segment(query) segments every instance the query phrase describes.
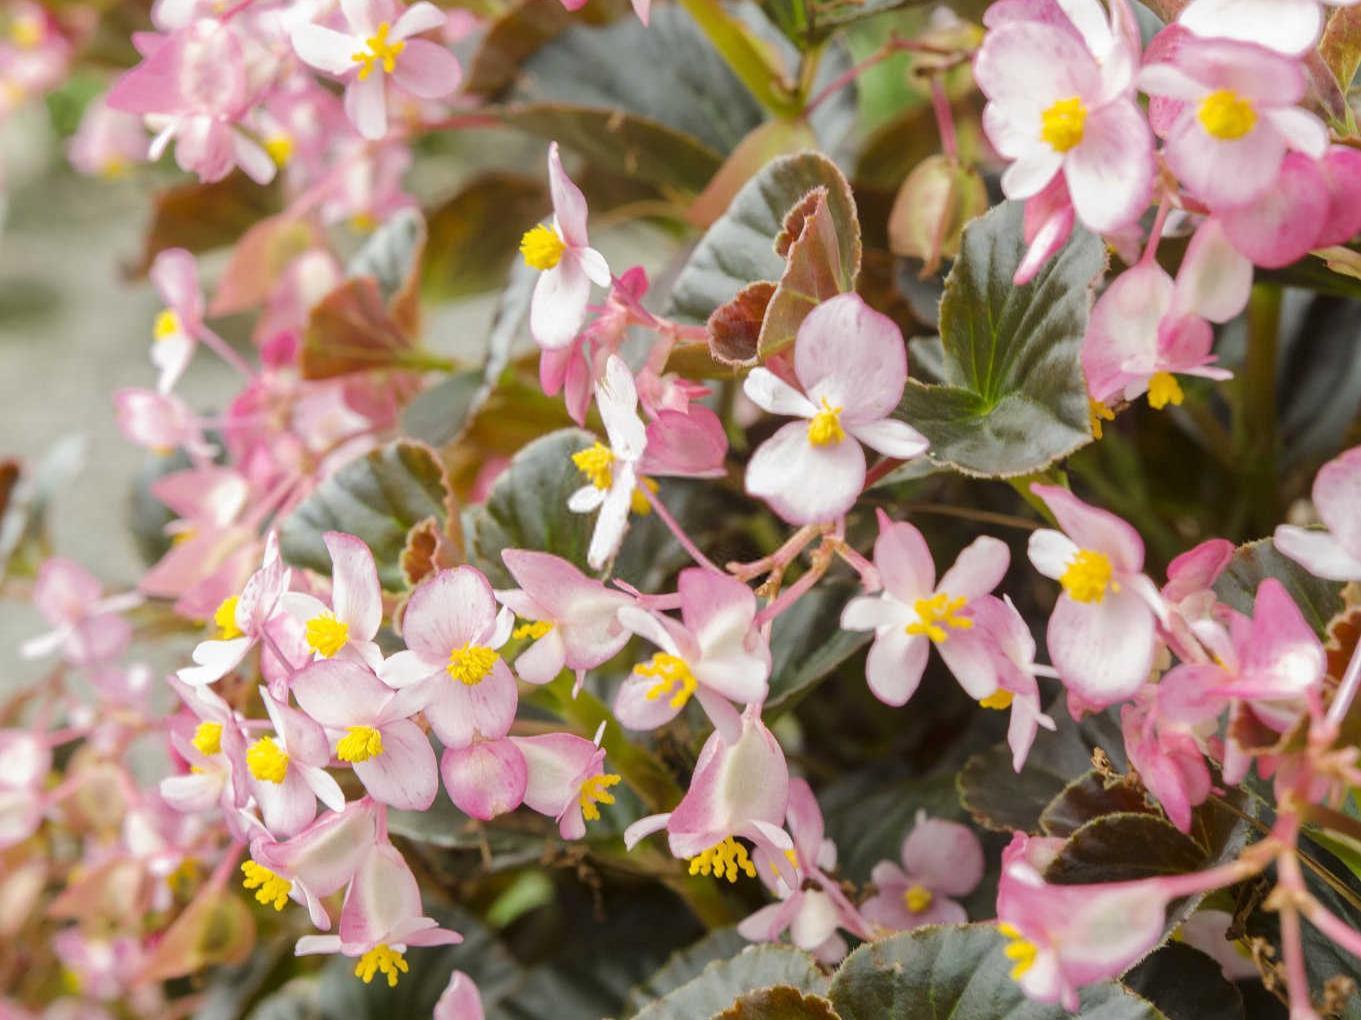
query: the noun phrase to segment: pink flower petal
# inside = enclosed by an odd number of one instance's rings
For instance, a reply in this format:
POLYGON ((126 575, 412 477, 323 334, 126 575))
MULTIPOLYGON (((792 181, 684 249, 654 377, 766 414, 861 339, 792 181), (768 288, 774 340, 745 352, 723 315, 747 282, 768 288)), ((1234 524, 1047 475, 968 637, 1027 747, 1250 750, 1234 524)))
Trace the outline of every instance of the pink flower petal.
POLYGON ((870 308, 857 294, 844 294, 820 303, 803 321, 798 330, 794 354, 794 366, 797 377, 815 406, 825 399, 831 406, 843 408, 843 420, 846 425, 875 422, 887 417, 899 404, 907 376, 906 348, 899 327, 886 316, 870 308))
POLYGON ((402 623, 403 636, 409 648, 431 664, 447 662, 452 652, 478 640, 490 629, 497 611, 492 590, 485 577, 473 567, 463 566, 450 570, 442 570, 419 586, 411 595, 402 623))
POLYGON ((337 617, 351 628, 350 640, 371 641, 380 626, 383 613, 381 590, 373 557, 367 545, 355 536, 339 532, 327 532, 323 537, 333 563, 332 582, 332 604, 337 617))
POLYGON ((403 91, 422 99, 439 99, 450 95, 458 89, 462 78, 461 66, 453 53, 437 43, 422 39, 410 39, 394 65, 393 80, 403 91))
POLYGON ((899 708, 911 698, 918 686, 925 668, 930 646, 930 641, 920 635, 910 635, 900 628, 893 628, 877 635, 869 653, 866 664, 866 678, 871 691, 881 702, 899 708))
POLYGON ((530 331, 535 341, 545 349, 563 348, 571 344, 585 320, 590 294, 591 282, 578 260, 565 256, 557 266, 541 273, 535 285, 530 312, 530 331))
POLYGON ((455 805, 471 817, 487 820, 513 810, 521 803, 526 787, 526 765, 522 753, 508 738, 479 742, 463 748, 447 749, 442 756, 440 769, 447 790, 455 805))
POLYGON ((1132 100, 1117 100, 1092 112, 1086 119, 1082 142, 1067 154, 1064 163, 1065 174, 1073 205, 1080 221, 1096 232, 1110 232, 1133 223, 1146 208, 1151 195, 1154 170, 1151 133, 1143 116, 1132 100))
POLYGON ((800 524, 831 521, 848 511, 859 495, 865 476, 865 458, 859 443, 849 437, 835 444, 815 446, 808 440, 808 423, 797 421, 784 426, 758 448, 748 464, 746 483, 748 492, 767 501, 774 510, 791 523, 800 524))
POLYGON ((436 760, 428 739, 418 725, 409 721, 399 720, 386 723, 381 727, 382 751, 379 755, 353 764, 355 773, 371 796, 377 801, 401 810, 426 811, 434 801, 438 788, 436 760))
POLYGON ((1316 243, 1324 228, 1330 205, 1330 196, 1326 178, 1318 164, 1301 154, 1292 152, 1286 155, 1273 188, 1252 203, 1223 211, 1220 216, 1225 233, 1238 251, 1253 262, 1266 268, 1280 268, 1302 258, 1316 243))
POLYGON ((1154 616, 1139 594, 1127 589, 1119 592, 1108 592, 1100 603, 1078 603, 1065 595, 1060 597, 1050 618, 1047 634, 1049 652, 1065 686, 1097 709, 1127 699, 1145 683, 1152 667, 1156 641, 1154 616))
POLYGON ((558 142, 551 142, 548 152, 548 169, 551 195, 556 222, 569 248, 583 248, 589 245, 587 230, 587 203, 581 191, 563 169, 558 142))
POLYGON ((1089 505, 1062 487, 1035 484, 1031 488, 1032 492, 1044 500, 1063 530, 1079 548, 1101 552, 1109 557, 1117 571, 1132 573, 1140 571, 1143 565, 1144 547, 1138 532, 1124 520, 1106 510, 1089 505))

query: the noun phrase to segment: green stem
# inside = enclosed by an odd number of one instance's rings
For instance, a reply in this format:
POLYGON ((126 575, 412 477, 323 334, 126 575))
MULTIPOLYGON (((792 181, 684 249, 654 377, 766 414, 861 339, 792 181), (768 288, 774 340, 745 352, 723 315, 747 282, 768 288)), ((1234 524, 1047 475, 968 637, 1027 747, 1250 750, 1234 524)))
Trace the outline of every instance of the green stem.
POLYGON ((1279 285, 1260 283, 1253 287, 1247 310, 1247 353, 1239 386, 1235 435, 1249 524, 1254 534, 1267 533, 1278 523, 1279 513, 1276 473, 1276 383, 1278 339, 1282 294, 1279 285))
POLYGON ((1056 520, 1044 501, 1031 491, 1031 484, 1040 483, 1068 487, 1068 483, 1065 473, 1057 468, 1050 468, 1041 471, 1005 479, 1028 505, 1038 513, 1045 522, 1051 526, 1057 526, 1056 520))
POLYGON ((680 0, 682 5, 737 76, 762 106, 777 116, 795 116, 801 112, 802 100, 791 87, 769 53, 744 25, 725 10, 719 0, 680 0))

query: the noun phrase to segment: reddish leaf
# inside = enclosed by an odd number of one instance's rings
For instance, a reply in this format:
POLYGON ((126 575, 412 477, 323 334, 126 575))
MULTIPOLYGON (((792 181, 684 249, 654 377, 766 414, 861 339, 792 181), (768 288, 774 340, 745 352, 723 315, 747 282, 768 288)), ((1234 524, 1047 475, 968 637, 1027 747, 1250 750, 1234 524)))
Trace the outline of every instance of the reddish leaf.
POLYGON ((716 362, 732 366, 754 366, 758 360, 758 342, 767 309, 776 291, 776 285, 766 281, 758 281, 743 287, 732 300, 719 308, 710 316, 707 326, 710 338, 710 352, 716 362))

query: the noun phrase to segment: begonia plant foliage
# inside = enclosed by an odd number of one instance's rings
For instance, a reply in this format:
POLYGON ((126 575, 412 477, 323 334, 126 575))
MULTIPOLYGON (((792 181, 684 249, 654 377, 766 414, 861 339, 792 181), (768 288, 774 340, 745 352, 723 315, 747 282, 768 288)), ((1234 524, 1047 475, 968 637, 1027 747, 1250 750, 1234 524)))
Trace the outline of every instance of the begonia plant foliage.
POLYGON ((1351 85, 1361 62, 1361 7, 1348 0, 426 0, 5 0, 0 5, 0 118, 46 105, 88 190, 115 176, 144 184, 147 228, 123 269, 164 308, 146 323, 141 386, 108 393, 109 419, 146 457, 127 515, 146 562, 136 585, 110 587, 48 540, 43 509, 61 498, 62 461, 2 465, 0 569, 5 597, 30 601, 47 623, 17 649, 44 677, 0 705, 0 1018, 642 1018, 1227 1020, 1361 1018, 1361 357, 1361 134, 1351 85), (207 406, 182 381, 218 359, 232 382, 207 406))

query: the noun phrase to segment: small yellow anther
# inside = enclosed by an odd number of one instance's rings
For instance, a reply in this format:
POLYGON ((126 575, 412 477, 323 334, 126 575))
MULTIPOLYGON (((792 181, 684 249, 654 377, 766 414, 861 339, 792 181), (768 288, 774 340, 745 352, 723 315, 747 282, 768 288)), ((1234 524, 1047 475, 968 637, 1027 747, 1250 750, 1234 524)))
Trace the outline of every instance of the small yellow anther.
POLYGON ((527 638, 536 640, 545 636, 552 631, 554 625, 547 621, 529 621, 515 628, 512 634, 513 639, 522 640, 527 638))
POLYGON ((582 783, 579 793, 579 800, 584 820, 593 821, 600 819, 600 813, 597 805, 602 803, 607 805, 615 803, 615 798, 607 789, 621 782, 621 775, 605 773, 590 776, 582 783))
POLYGON ((1014 963, 1009 975, 1012 980, 1019 981, 1034 964, 1038 955, 1038 947, 1032 942, 1024 937, 1016 926, 1003 922, 998 925, 999 931, 1009 940, 1003 954, 1014 963))
POLYGON ((992 694, 979 700, 980 707, 996 710, 1004 710, 1010 707, 1014 699, 1014 693, 999 686, 992 694))
POLYGON ((591 447, 573 454, 571 459, 573 463, 587 478, 589 482, 599 490, 608 490, 612 483, 612 467, 614 456, 611 449, 598 441, 591 447))
POLYGON ((914 607, 918 619, 905 627, 907 634, 927 636, 931 640, 941 644, 949 639, 949 629, 966 630, 973 628, 974 622, 971 618, 957 615, 967 603, 967 598, 963 596, 952 599, 947 593, 941 592, 927 598, 915 600, 914 607))
POLYGON ((1095 550, 1081 549, 1076 552, 1059 580, 1067 594, 1076 601, 1099 603, 1104 597, 1108 588, 1117 593, 1120 589, 1119 583, 1113 581, 1113 567, 1108 556, 1095 550))
POLYGON ((1148 396, 1149 405, 1154 409, 1161 410, 1169 403, 1175 406, 1180 406, 1184 399, 1184 393, 1178 381, 1170 372, 1158 372, 1151 376, 1149 381, 1148 396))
POLYGON ((210 756, 221 752, 221 739, 223 728, 221 723, 209 721, 204 721, 199 723, 191 740, 192 746, 204 756, 210 756))
POLYGON ((914 914, 919 914, 930 908, 934 897, 930 890, 919 884, 914 884, 904 892, 904 902, 910 912, 914 914))
POLYGON ((656 678, 656 682, 646 692, 646 699, 652 701, 669 694, 671 708, 682 709, 699 685, 684 658, 658 651, 649 661, 636 665, 633 672, 640 676, 656 678))
POLYGON ((371 982, 375 974, 381 972, 386 977, 389 987, 395 987, 398 982, 398 975, 407 973, 409 969, 402 953, 392 949, 385 944, 379 944, 360 957, 353 973, 367 984, 371 982))
POLYGON ((1066 153, 1082 142, 1084 135, 1087 110, 1079 97, 1074 96, 1056 101, 1042 113, 1041 138, 1057 152, 1066 153))
POLYGON ((257 780, 279 784, 283 783, 286 777, 290 760, 289 755, 277 744, 272 736, 265 736, 256 741, 247 751, 246 760, 249 772, 257 780))
POLYGON ((493 649, 469 643, 452 651, 446 668, 450 677, 468 686, 474 686, 480 683, 493 669, 499 657, 493 649))
POLYGON ((360 81, 366 80, 373 70, 375 64, 381 63, 383 70, 390 75, 395 69, 396 58, 402 53, 406 45, 405 41, 389 42, 387 37, 391 27, 387 21, 379 24, 374 35, 366 40, 367 49, 353 53, 351 58, 354 63, 361 65, 358 77, 360 81))
POLYGON ((327 611, 309 619, 305 628, 305 639, 308 646, 324 658, 334 657, 348 642, 348 625, 336 617, 334 613, 327 611))
POLYGON ((540 224, 525 232, 520 243, 520 251, 525 262, 529 267, 541 271, 551 270, 558 265, 566 249, 565 242, 555 229, 547 225, 540 224))
POLYGON ((168 308, 163 310, 157 315, 153 327, 153 336, 156 341, 164 340, 183 331, 181 320, 176 312, 168 308))
POLYGON ((821 408, 810 421, 808 427, 808 439, 813 446, 835 445, 846 439, 846 434, 840 423, 840 416, 845 407, 840 406, 832 407, 824 396, 820 402, 821 408))
POLYGON ((731 883, 736 883, 740 872, 750 878, 756 877, 756 869, 749 857, 745 847, 730 836, 714 846, 689 859, 689 875, 712 875, 716 878, 725 878, 731 883))
POLYGON ((238 626, 236 620, 236 612, 239 601, 239 596, 231 596, 223 600, 214 613, 213 620, 218 629, 217 639, 225 641, 234 639, 243 636, 243 632, 238 626))
POLYGON ((281 911, 288 901, 292 886, 292 882, 251 860, 247 860, 240 867, 244 875, 243 886, 248 890, 255 890, 255 899, 263 905, 272 905, 276 911, 281 911))
POLYGON ((346 735, 337 744, 336 756, 342 761, 354 763, 367 761, 382 754, 384 749, 380 730, 370 726, 350 726, 346 735))
POLYGON ((1201 101, 1197 114, 1198 119, 1205 131, 1216 139, 1230 141, 1239 139, 1251 132, 1256 125, 1257 115, 1251 102, 1232 90, 1220 89, 1209 94, 1201 101))

